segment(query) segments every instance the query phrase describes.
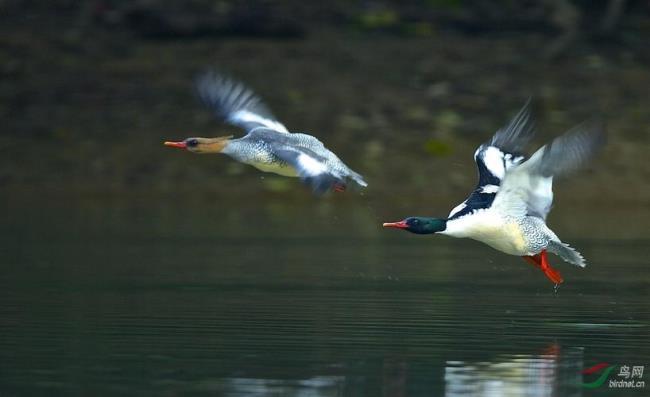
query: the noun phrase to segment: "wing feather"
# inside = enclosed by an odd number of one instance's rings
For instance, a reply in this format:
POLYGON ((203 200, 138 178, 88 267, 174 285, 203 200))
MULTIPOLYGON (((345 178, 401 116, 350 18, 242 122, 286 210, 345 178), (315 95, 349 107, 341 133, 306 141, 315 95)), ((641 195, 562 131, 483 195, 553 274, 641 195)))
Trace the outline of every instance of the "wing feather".
POLYGON ((493 203, 492 208, 503 213, 519 217, 528 216, 534 216, 545 220, 550 210, 553 198, 552 185, 553 177, 566 174, 575 170, 586 163, 605 143, 605 132, 602 123, 594 121, 589 121, 581 124, 541 148, 536 152, 525 162, 508 170, 493 203))
POLYGON ((298 175, 303 182, 311 187, 316 194, 323 194, 337 186, 345 187, 346 183, 346 178, 330 169, 326 164, 325 159, 309 149, 287 146, 274 149, 273 152, 277 157, 291 165, 297 171, 298 175))
POLYGON ((208 107, 215 112, 218 117, 223 118, 226 122, 244 129, 249 132, 256 128, 262 127, 283 133, 288 133, 287 128, 274 117, 272 113, 257 95, 242 83, 215 72, 208 72, 199 76, 196 81, 196 89, 199 99, 208 107))
POLYGON ((531 112, 531 101, 530 98, 507 125, 497 131, 489 141, 483 144, 475 151, 474 158, 477 166, 479 179, 475 189, 466 200, 451 211, 448 217, 450 219, 457 218, 471 213, 477 210, 490 207, 498 191, 502 181, 508 169, 524 161, 526 157, 520 153, 533 137, 535 130, 535 124, 531 112))

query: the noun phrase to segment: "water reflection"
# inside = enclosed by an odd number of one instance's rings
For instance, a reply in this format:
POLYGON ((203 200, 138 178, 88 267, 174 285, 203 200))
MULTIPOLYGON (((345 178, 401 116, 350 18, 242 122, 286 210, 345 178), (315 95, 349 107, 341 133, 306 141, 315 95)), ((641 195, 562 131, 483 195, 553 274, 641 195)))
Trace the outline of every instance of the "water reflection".
MULTIPOLYGON (((597 262, 585 271, 564 267, 567 284, 555 295, 550 284, 526 265, 469 241, 386 236, 368 227, 374 216, 365 208, 336 209, 340 218, 359 220, 344 227, 328 213, 322 219, 307 208, 292 208, 292 212, 311 222, 298 225, 281 215, 287 208, 275 208, 273 216, 254 208, 235 211, 215 222, 218 211, 210 208, 124 208, 113 211, 52 211, 45 207, 31 206, 10 211, 0 227, 1 276, 0 287, 0 384, 7 395, 97 395, 133 393, 156 395, 194 395, 387 396, 476 395, 573 396, 582 394, 580 373, 586 363, 644 363, 648 359, 647 242, 579 240, 581 249, 597 262), (617 269, 616 283, 612 282, 611 269, 617 269)), ((589 395, 608 395, 609 389, 593 389, 589 395)))
POLYGON ((219 391, 225 396, 248 396, 252 397, 261 396, 271 396, 275 395, 280 396, 309 397, 326 397, 339 396, 344 389, 345 378, 341 376, 315 376, 311 378, 291 381, 276 379, 232 378, 224 380, 219 391))
POLYGON ((583 367, 583 349, 579 348, 561 349, 559 345, 553 344, 538 355, 519 355, 483 362, 447 361, 445 369, 445 396, 449 397, 470 396, 529 396, 533 397, 568 396, 581 396, 581 371, 583 367))
POLYGON ((295 396, 328 396, 357 395, 374 390, 378 395, 396 397, 415 395, 429 395, 421 391, 440 389, 440 394, 448 397, 469 396, 494 397, 506 396, 521 397, 582 396, 581 377, 584 350, 580 348, 562 348, 557 344, 552 344, 536 354, 518 354, 496 357, 490 360, 470 361, 445 360, 443 364, 442 385, 435 386, 438 380, 435 376, 438 371, 436 361, 427 361, 430 371, 424 370, 422 364, 408 359, 383 358, 380 365, 370 365, 353 361, 328 370, 340 374, 318 375, 314 374, 300 379, 237 377, 227 378, 214 382, 208 387, 209 382, 202 382, 204 388, 210 388, 227 396, 263 396, 272 395, 295 396), (361 364, 374 369, 374 373, 366 371, 361 377, 353 370, 361 364))

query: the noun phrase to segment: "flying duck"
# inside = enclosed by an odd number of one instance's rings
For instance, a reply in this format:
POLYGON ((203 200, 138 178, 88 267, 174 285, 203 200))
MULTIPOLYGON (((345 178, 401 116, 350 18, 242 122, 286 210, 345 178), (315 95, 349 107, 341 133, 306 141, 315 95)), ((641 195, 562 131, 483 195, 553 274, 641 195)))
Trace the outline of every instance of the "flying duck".
POLYGON ((470 238, 484 243, 507 254, 520 256, 543 271, 546 276, 556 285, 563 282, 561 274, 548 263, 547 252, 554 253, 565 261, 584 268, 586 263, 582 255, 560 239, 546 224, 546 218, 551 208, 553 197, 552 187, 553 177, 568 173, 586 162, 605 143, 605 132, 601 123, 594 121, 582 123, 538 150, 528 158, 521 153, 532 138, 536 127, 530 114, 530 100, 509 123, 475 151, 474 158, 478 168, 479 180, 476 188, 465 201, 452 209, 447 218, 409 217, 399 222, 383 223, 384 227, 397 228, 420 234, 438 233, 460 238, 470 238))
POLYGON ((192 137, 178 142, 166 141, 164 145, 184 149, 196 153, 221 153, 226 154, 238 161, 251 165, 260 170, 290 177, 298 177, 319 195, 331 190, 344 191, 350 180, 362 187, 368 186, 362 176, 349 168, 317 138, 303 133, 290 133, 285 126, 276 119, 264 103, 249 88, 237 81, 214 72, 209 72, 200 76, 196 82, 196 90, 201 101, 227 123, 241 128, 248 132, 245 136, 235 139, 231 136, 211 138, 192 137))

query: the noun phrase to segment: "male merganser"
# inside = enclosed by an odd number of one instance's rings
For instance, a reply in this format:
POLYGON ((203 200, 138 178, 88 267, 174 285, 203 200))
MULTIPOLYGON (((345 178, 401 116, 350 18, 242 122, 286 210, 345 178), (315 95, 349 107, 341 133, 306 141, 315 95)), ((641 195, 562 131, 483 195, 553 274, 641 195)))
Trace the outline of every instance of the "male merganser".
POLYGON ((548 264, 547 251, 554 253, 565 261, 584 268, 586 264, 581 254, 560 240, 557 236, 545 223, 553 199, 552 186, 553 177, 575 169, 586 161, 604 144, 605 136, 603 125, 597 122, 586 122, 578 126, 539 149, 528 159, 520 152, 534 135, 534 124, 527 103, 506 127, 499 130, 490 140, 479 147, 474 155, 479 174, 478 186, 465 201, 453 209, 446 219, 423 217, 409 217, 399 222, 383 223, 384 227, 400 228, 418 234, 440 233, 454 237, 473 238, 507 254, 520 256, 541 269, 547 277, 557 285, 563 281, 560 273, 548 264))
POLYGON ((241 83, 213 72, 208 72, 199 77, 196 84, 198 95, 202 102, 228 123, 244 129, 248 132, 243 138, 234 139, 230 136, 211 138, 188 138, 179 142, 164 142, 168 146, 182 148, 195 153, 224 153, 239 161, 253 166, 264 172, 270 172, 289 177, 299 177, 317 193, 321 194, 333 189, 339 191, 344 190, 350 180, 363 187, 367 186, 361 175, 348 168, 340 159, 313 136, 301 133, 290 133, 284 125, 277 121, 265 104, 249 89, 241 83))

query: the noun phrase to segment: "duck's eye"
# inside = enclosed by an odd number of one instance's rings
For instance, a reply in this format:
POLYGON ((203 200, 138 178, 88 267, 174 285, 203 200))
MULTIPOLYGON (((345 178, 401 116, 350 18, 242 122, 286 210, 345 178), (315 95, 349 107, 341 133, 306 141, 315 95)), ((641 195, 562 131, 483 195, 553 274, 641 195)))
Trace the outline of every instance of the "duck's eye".
POLYGON ((197 139, 190 139, 186 141, 187 146, 192 147, 193 147, 197 146, 199 142, 198 141, 197 139))

